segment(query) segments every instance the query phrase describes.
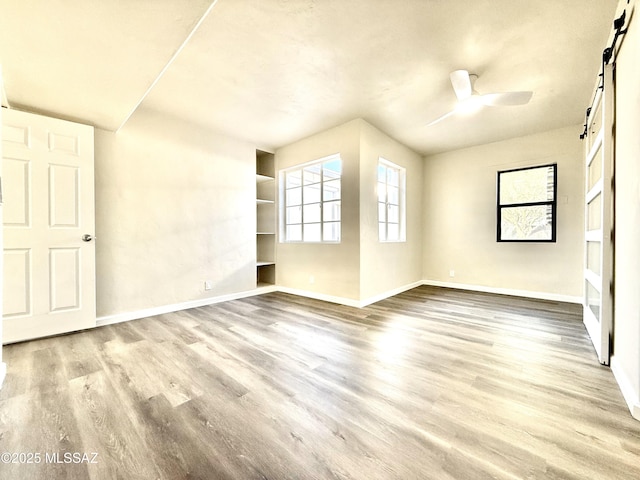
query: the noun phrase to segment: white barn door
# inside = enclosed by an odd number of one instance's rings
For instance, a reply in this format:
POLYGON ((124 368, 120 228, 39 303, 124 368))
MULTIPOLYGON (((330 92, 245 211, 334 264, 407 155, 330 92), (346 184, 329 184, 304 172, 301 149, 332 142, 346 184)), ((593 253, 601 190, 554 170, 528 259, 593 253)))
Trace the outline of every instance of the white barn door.
POLYGON ((3 342, 8 343, 67 332, 95 326, 95 278, 94 205, 94 152, 93 127, 27 113, 4 109, 3 114, 3 149, 2 176, 4 204, 3 231, 4 235, 3 330, 3 342))
POLYGON ((585 224, 584 318, 584 323, 593 343, 600 363, 608 365, 610 358, 610 348, 613 329, 613 308, 612 285, 613 251, 612 235, 613 231, 613 138, 614 100, 613 65, 604 65, 602 88, 598 90, 592 107, 587 119, 585 188, 586 195, 585 224))

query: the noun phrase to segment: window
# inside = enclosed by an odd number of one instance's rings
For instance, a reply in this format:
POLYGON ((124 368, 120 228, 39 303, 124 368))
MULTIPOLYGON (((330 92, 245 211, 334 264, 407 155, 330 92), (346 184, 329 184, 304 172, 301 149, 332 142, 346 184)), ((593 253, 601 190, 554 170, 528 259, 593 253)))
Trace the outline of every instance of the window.
POLYGON ((557 176, 557 164, 552 164, 497 172, 497 242, 556 242, 557 176))
POLYGON ((379 238, 380 242, 401 242, 406 240, 405 215, 405 169, 394 164, 384 159, 380 158, 378 163, 377 176, 378 214, 379 238))
POLYGON ((339 155, 334 155, 318 161, 281 172, 281 185, 284 185, 284 211, 281 217, 281 230, 285 242, 340 242, 341 228, 341 172, 342 162, 339 155))

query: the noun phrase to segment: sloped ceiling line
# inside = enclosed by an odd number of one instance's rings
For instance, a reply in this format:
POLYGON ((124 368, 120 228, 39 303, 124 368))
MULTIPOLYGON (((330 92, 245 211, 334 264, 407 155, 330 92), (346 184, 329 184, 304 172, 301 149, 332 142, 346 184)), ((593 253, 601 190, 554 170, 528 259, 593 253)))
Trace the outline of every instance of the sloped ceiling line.
POLYGON ((619 0, 575 0, 527 2, 508 0, 404 0, 398 3, 385 0, 169 0, 110 2, 101 0, 0 0, 0 57, 7 96, 12 108, 82 123, 113 132, 131 123, 128 119, 145 109, 273 150, 355 118, 361 118, 423 156, 581 123, 601 58, 597 53, 605 42, 619 0), (525 107, 483 110, 475 117, 452 118, 431 127, 424 126, 431 118, 451 109, 456 100, 447 78, 451 72, 462 67, 480 75, 478 89, 495 92, 517 90, 536 92, 533 100, 525 107))
MULTIPOLYGON (((194 27, 171 57, 167 63, 162 69, 141 97, 116 130, 117 133, 124 126, 139 107, 165 73, 182 51, 218 2, 218 0, 214 0, 195 25, 194 27)), ((4 88, 3 93, 4 95, 4 88)))

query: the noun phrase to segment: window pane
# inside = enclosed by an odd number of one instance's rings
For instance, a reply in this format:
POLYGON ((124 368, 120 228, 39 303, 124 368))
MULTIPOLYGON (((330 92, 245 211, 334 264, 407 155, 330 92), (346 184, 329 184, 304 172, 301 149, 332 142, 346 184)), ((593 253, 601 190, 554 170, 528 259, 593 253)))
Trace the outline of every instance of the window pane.
POLYGON ((593 287, 589 281, 586 281, 586 302, 589 308, 592 312, 598 321, 600 321, 600 312, 601 296, 599 292, 593 287))
POLYGON ((340 222, 330 222, 324 224, 323 233, 323 241, 330 241, 335 242, 340 241, 340 222))
POLYGON ((324 182, 323 186, 324 192, 323 190, 324 199, 322 200, 327 201, 340 199, 341 188, 340 179, 324 182))
POLYGON ((340 202, 331 202, 329 203, 325 203, 323 207, 323 221, 327 222, 328 221, 339 221, 341 212, 340 207, 341 207, 340 202))
POLYGON ((320 214, 321 216, 321 212, 320 203, 305 205, 303 208, 303 216, 305 224, 310 223, 315 223, 321 221, 320 214))
POLYGON ((286 206, 290 206, 299 205, 302 203, 302 188, 298 187, 299 188, 293 188, 289 190, 286 190, 286 206))
POLYGON ((309 224, 305 223, 304 228, 304 233, 303 238, 305 242, 319 242, 321 239, 321 226, 319 223, 315 224, 309 224))
POLYGON ((601 199, 601 194, 599 194, 587 205, 587 229, 588 231, 600 229, 602 224, 601 199))
POLYGON ((298 224, 302 223, 301 206, 296 206, 294 207, 288 207, 286 210, 286 224, 298 224))
POLYGON ((590 148, 592 147, 599 132, 601 128, 602 122, 602 106, 603 102, 599 101, 597 104, 596 109, 591 112, 589 116, 589 121, 590 123, 588 131, 589 147, 590 148))
POLYGON ((395 205, 399 205, 399 187, 387 186, 388 198, 388 202, 395 205))
POLYGON ((378 183, 377 185, 378 201, 381 202, 386 202, 386 184, 382 183, 378 183))
POLYGON ((386 235, 386 223, 381 222, 380 224, 379 222, 379 240, 381 241, 385 241, 387 240, 386 235))
POLYGON ((547 166, 535 168, 499 173, 500 203, 502 205, 521 203, 550 201, 554 200, 554 166, 547 166))
POLYGON ((286 240, 289 241, 302 241, 302 225, 287 225, 286 230, 286 240))
POLYGON ((312 184, 310 185, 306 185, 302 188, 304 188, 304 204, 316 203, 321 201, 320 192, 320 184, 312 184))
POLYGON ((297 170, 299 171, 288 172, 286 175, 286 187, 287 189, 299 186, 301 186, 301 171, 297 170))
POLYGON ((386 167, 382 165, 379 164, 377 170, 378 182, 385 183, 386 183, 386 167))
POLYGON ((509 207, 501 209, 501 240, 552 240, 552 205, 543 205, 541 206, 509 207))
POLYGON ((304 168, 303 175, 304 185, 312 183, 320 183, 320 172, 321 167, 318 163, 317 165, 312 165, 308 167, 304 168))
POLYGON ((601 177, 602 171, 602 147, 600 146, 588 168, 588 191, 592 189, 593 187, 601 177))
POLYGON ((387 226, 387 241, 395 241, 399 240, 399 225, 396 223, 389 223, 387 226))
POLYGON ((323 163, 323 170, 324 180, 327 181, 332 179, 336 179, 341 177, 341 160, 339 159, 338 159, 323 163))
POLYGON ((601 243, 593 241, 592 243, 590 240, 587 244, 587 268, 597 275, 601 274, 600 262, 601 260, 601 243))
POLYGON ((387 208, 386 203, 380 202, 378 204, 378 218, 379 222, 386 222, 387 218, 387 208))
POLYGON ((393 223, 399 223, 399 207, 395 205, 388 205, 388 216, 387 221, 393 223))
POLYGON ((387 168, 387 183, 390 185, 398 187, 399 185, 399 174, 398 170, 390 168, 387 168))

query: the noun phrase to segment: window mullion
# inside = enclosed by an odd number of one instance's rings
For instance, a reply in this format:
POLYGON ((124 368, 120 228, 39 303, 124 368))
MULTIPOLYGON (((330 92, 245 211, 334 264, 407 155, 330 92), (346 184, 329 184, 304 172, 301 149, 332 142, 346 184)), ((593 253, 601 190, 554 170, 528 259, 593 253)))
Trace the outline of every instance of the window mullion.
POLYGON ((305 203, 305 196, 304 173, 304 168, 301 171, 301 203, 300 207, 301 211, 301 241, 304 242, 305 240, 305 219, 304 215, 305 209, 304 207, 305 203))
POLYGON ((321 165, 320 172, 320 240, 324 242, 324 170, 323 165, 321 165))
POLYGON ((385 212, 385 241, 389 241, 389 212, 390 208, 389 199, 389 167, 385 165, 385 207, 386 205, 385 212))
POLYGON ((514 208, 521 207, 538 206, 553 205, 554 201, 542 201, 538 202, 525 202, 521 203, 503 204, 498 205, 502 208, 514 208))
POLYGON ((384 222, 385 236, 384 240, 387 241, 389 240, 389 207, 390 209, 389 202, 389 184, 388 180, 389 174, 389 169, 386 165, 385 168, 385 215, 384 222))

